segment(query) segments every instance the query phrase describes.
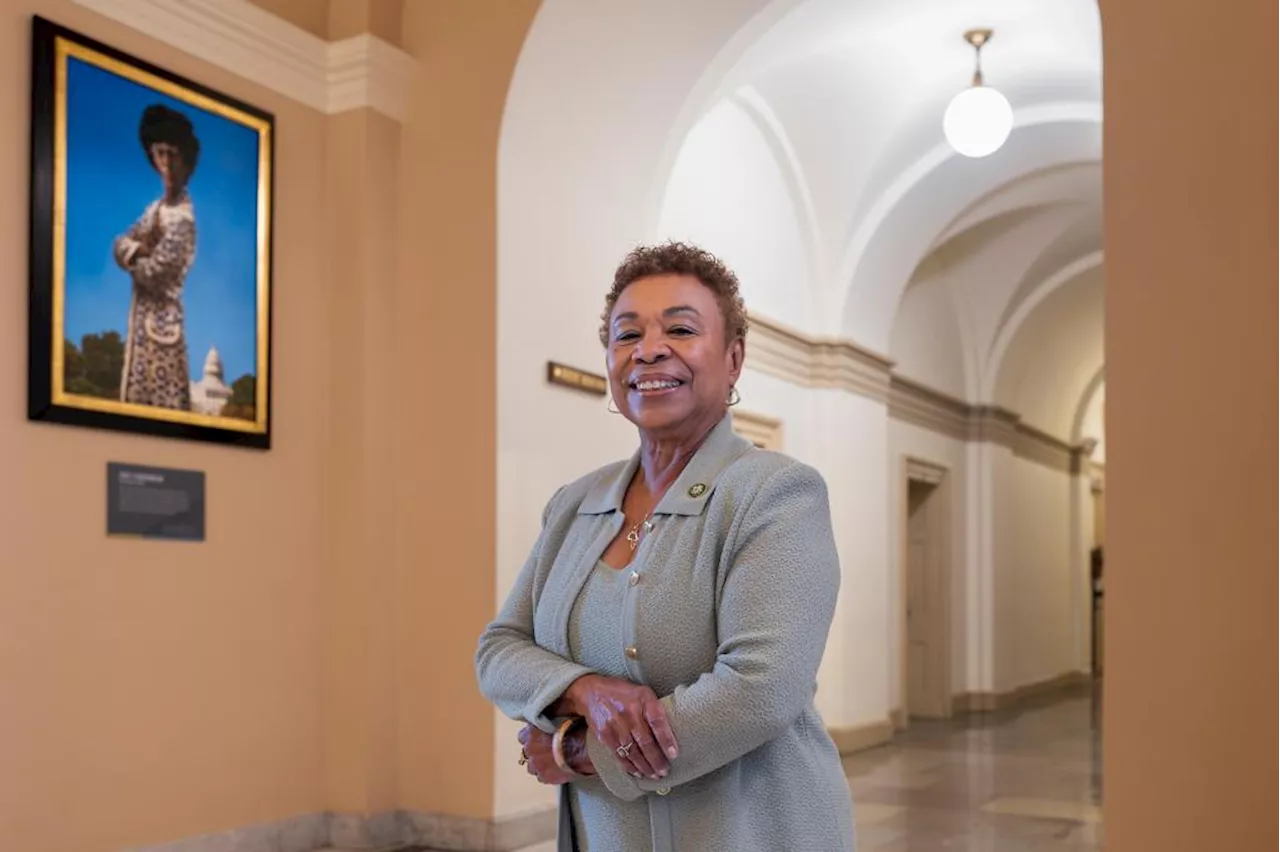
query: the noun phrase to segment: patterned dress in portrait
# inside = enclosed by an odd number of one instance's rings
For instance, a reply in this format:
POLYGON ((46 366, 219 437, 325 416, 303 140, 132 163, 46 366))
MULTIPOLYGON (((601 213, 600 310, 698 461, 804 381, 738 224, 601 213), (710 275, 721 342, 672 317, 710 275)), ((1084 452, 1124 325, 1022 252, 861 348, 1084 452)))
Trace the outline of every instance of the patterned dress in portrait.
POLYGON ((185 193, 176 203, 153 202, 127 232, 116 240, 114 252, 117 263, 132 275, 133 286, 119 398, 125 402, 179 410, 190 410, 190 376, 182 297, 186 277, 195 257, 196 233, 193 207, 189 196, 185 193), (149 254, 140 250, 151 244, 149 254))

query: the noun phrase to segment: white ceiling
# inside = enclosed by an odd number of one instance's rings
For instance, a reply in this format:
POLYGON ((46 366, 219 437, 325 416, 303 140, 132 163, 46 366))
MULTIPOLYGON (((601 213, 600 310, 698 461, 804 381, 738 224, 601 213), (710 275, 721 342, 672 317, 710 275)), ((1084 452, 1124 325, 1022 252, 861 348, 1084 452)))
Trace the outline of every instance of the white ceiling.
MULTIPOLYGON (((833 323, 815 331, 844 334, 881 351, 889 347, 904 292, 933 253, 957 242, 983 243, 984 257, 963 282, 943 278, 944 286, 965 288, 955 309, 968 314, 960 321, 974 375, 999 371, 994 355, 1024 356, 1010 325, 1034 316, 1038 327, 1071 326, 1076 332, 1086 314, 1052 314, 1074 303, 1040 296, 1034 311, 1025 310, 1026 300, 1062 271, 1101 251, 1101 35, 1097 5, 1091 0, 1060 0, 1032 4, 1010 0, 918 0, 857 4, 841 0, 795 2, 739 56, 715 90, 720 97, 748 94, 760 110, 767 110, 793 173, 801 175, 817 244, 824 246, 827 293, 818 295, 833 323), (952 155, 941 132, 941 116, 950 98, 970 81, 974 55, 961 33, 978 25, 995 29, 981 59, 986 82, 1006 94, 1015 112, 1015 132, 1005 149, 985 161, 972 161, 952 155), (1024 227, 1034 217, 1039 228, 1024 227)), ((1038 371, 1054 375, 1098 369, 1085 337, 1067 335, 1059 348, 1035 351, 1038 371)), ((1052 405, 1020 397, 1007 403, 1034 407, 1044 426, 1064 434, 1071 419, 1052 405)), ((934 345, 954 334, 934 309, 920 331, 934 345)), ((994 401, 994 383, 953 389, 966 398, 994 401)), ((1089 318, 1101 333, 1101 302, 1089 318)), ((1059 406, 1073 412, 1079 396, 1059 406)))
POLYGON ((995 401, 1005 407, 1018 412, 1024 421, 1065 439, 1072 435, 1082 405, 1095 389, 1095 379, 1104 365, 1103 327, 1104 293, 1102 269, 1095 267, 1083 271, 1052 292, 1018 329, 1000 366, 996 384, 995 401))
MULTIPOLYGON (((584 290, 632 243, 664 237, 658 225, 673 218, 667 200, 696 199, 697 164, 680 157, 699 122, 715 120, 723 149, 767 149, 775 162, 804 246, 808 333, 845 336, 868 348, 889 353, 903 295, 933 252, 980 233, 989 277, 1002 296, 957 306, 970 365, 966 397, 994 393, 988 361, 997 341, 1014 337, 1007 324, 1062 305, 1040 294, 1035 312, 1018 309, 1039 287, 1101 251, 1101 33, 1096 0, 884 0, 856 3, 845 0, 649 0, 641 4, 546 0, 540 8, 512 85, 500 156, 500 234, 515 235, 500 250, 500 287, 519 286, 531 272, 584 290), (970 82, 974 52, 961 38, 965 28, 993 26, 996 35, 982 53, 986 82, 1005 93, 1014 109, 1015 129, 1005 148, 983 161, 958 157, 945 144, 940 123, 948 100, 970 82), (578 260, 544 252, 547 244, 581 244, 578 260), (1039 221, 1032 246, 1006 241, 1030 239, 1021 225, 1030 217, 1039 221), (725 120, 724 105, 731 104, 751 121, 725 120), (742 128, 740 140, 726 134, 728 125, 742 128), (978 230, 989 219, 1009 226, 978 230)), ((749 211, 733 210, 734 227, 749 228, 749 211)))

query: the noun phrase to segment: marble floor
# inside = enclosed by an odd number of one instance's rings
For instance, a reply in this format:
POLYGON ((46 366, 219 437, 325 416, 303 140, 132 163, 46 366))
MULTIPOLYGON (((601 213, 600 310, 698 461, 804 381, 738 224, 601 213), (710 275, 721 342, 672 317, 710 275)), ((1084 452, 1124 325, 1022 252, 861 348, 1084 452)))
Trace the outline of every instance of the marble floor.
POLYGON ((1097 693, 1083 690, 1062 698, 1025 703, 1015 711, 964 716, 947 722, 916 722, 890 745, 848 757, 844 762, 854 800, 860 852, 924 852, 928 850, 958 850, 962 852, 1082 852, 1101 849, 1101 755, 1097 693))
MULTIPOLYGON (((1102 828, 1100 816, 1101 766, 1098 692, 1085 689, 1050 699, 1032 700, 1009 712, 969 715, 947 721, 915 722, 891 744, 853 755, 844 761, 855 805, 859 852, 1092 852, 1101 848, 1102 828)), ((546 843, 520 852, 554 852, 554 843, 546 843)))

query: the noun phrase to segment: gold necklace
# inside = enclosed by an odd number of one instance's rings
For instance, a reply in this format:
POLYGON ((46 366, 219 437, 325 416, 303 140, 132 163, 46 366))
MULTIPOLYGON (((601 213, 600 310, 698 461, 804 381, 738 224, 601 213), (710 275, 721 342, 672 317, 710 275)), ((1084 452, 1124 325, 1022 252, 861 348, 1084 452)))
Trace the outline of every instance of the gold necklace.
POLYGON ((646 533, 652 529, 652 525, 648 519, 651 513, 647 513, 644 517, 633 526, 626 536, 631 551, 635 551, 639 543, 640 538, 639 531, 642 525, 646 533))

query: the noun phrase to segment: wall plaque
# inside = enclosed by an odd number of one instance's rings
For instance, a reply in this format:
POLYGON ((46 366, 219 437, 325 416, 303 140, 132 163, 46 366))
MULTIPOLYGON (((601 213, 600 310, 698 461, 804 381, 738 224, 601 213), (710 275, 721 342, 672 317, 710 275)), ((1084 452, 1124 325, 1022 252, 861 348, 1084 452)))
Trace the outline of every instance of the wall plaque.
POLYGON ((603 376, 587 372, 555 362, 547 362, 547 376, 550 383, 560 385, 599 396, 605 396, 608 391, 608 380, 603 376))
POLYGON ((201 471, 179 470, 109 462, 107 468, 107 535, 197 541, 205 540, 205 474, 201 471))

